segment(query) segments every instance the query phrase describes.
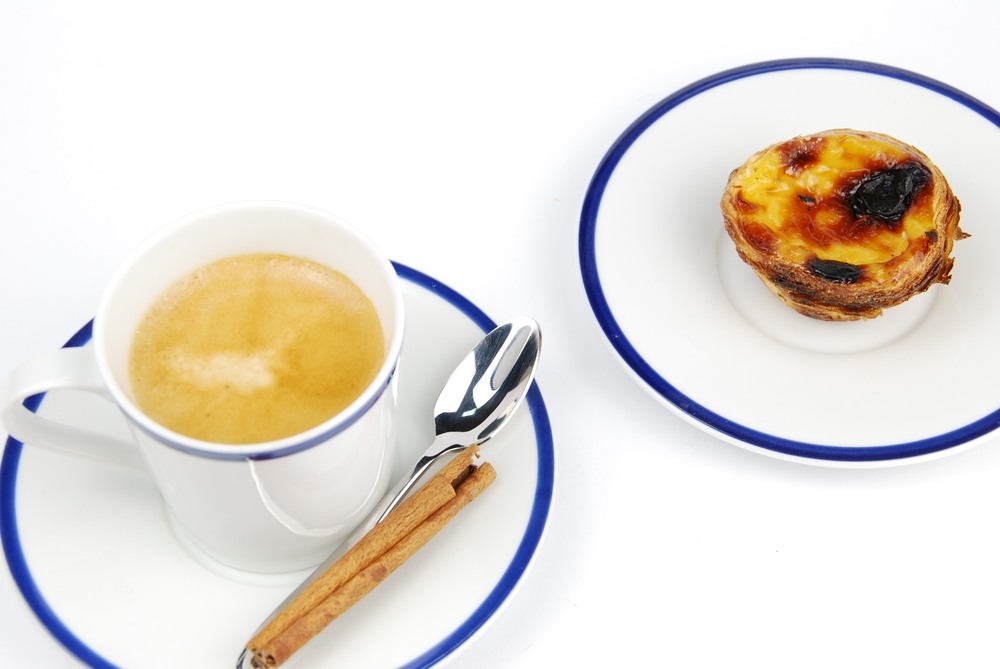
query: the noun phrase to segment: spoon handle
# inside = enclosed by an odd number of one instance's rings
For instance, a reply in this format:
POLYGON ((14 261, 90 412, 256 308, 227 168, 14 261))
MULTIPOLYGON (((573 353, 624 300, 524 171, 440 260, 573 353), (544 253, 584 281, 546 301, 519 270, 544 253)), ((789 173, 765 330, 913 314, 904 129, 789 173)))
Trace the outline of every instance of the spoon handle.
MULTIPOLYGON (((426 454, 419 459, 410 474, 395 483, 354 531, 292 592, 285 599, 260 625, 255 634, 265 627, 282 610, 304 590, 324 573, 352 547, 356 544, 374 527, 379 523, 404 499, 436 460, 450 450, 446 449, 433 454, 426 454)), ((250 658, 241 656, 236 668, 247 667, 250 658)))
POLYGON ((402 478, 393 485, 348 538, 344 540, 335 552, 335 556, 339 557, 363 538, 371 529, 384 520, 387 515, 396 507, 415 486, 430 467, 442 453, 431 456, 426 454, 420 458, 409 475, 402 478))

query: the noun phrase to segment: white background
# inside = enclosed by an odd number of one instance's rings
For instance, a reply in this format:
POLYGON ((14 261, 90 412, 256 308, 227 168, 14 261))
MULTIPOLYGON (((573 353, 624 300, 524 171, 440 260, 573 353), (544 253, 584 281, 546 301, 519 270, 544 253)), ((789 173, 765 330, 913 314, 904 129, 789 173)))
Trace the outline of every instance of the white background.
MULTIPOLYGON (((394 259, 433 275, 463 293, 496 320, 526 313, 540 321, 546 336, 539 381, 552 420, 557 456, 557 492, 548 533, 531 570, 505 609, 453 662, 460 667, 531 667, 600 664, 690 667, 996 667, 1000 622, 1000 554, 994 510, 1000 507, 1000 452, 995 441, 952 457, 902 469, 830 470, 773 460, 720 442, 675 417, 631 380, 608 348, 585 299, 576 255, 580 200, 601 157, 622 130, 655 102, 696 79, 742 64, 784 57, 833 56, 882 62, 942 80, 994 107, 1000 106, 1000 6, 993 2, 938 2, 508 2, 489 5, 459 2, 61 2, 6 0, 0 7, 0 378, 24 357, 59 346, 92 316, 104 283, 127 252, 165 222, 206 206, 232 200, 270 198, 294 201, 332 211, 363 229, 394 259)), ((76 663, 40 628, 5 572, 0 580, 0 642, 7 667, 73 667, 76 663)))

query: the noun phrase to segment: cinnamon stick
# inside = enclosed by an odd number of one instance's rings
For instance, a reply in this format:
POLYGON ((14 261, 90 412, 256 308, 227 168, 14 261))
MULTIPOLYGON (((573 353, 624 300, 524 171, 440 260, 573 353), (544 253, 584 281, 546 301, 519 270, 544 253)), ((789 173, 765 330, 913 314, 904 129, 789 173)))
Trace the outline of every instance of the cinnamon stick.
POLYGON ((344 613, 383 581, 442 529, 458 512, 491 484, 497 475, 490 463, 485 463, 472 471, 456 491, 456 495, 376 560, 337 589, 327 598, 266 645, 253 649, 257 658, 263 659, 265 667, 278 667, 335 619, 344 613))
POLYGON ((253 654, 252 664, 256 667, 276 667, 343 611, 339 611, 317 627, 325 614, 312 615, 314 611, 342 591, 360 593, 356 595, 339 595, 345 610, 366 594, 421 546, 496 477, 491 465, 482 474, 483 466, 477 468, 473 463, 479 449, 473 446, 457 456, 400 505, 260 630, 246 646, 253 654), (402 548, 387 559, 382 559, 397 546, 402 548), (380 574, 368 588, 360 587, 380 574), (441 514, 441 510, 450 506, 454 510, 441 514), (270 649, 276 643, 277 656, 270 649), (367 571, 367 575, 359 580, 358 576, 367 571), (301 624, 305 618, 313 622, 301 624), (385 572, 385 565, 394 565, 385 572), (426 535, 422 542, 413 543, 426 535))

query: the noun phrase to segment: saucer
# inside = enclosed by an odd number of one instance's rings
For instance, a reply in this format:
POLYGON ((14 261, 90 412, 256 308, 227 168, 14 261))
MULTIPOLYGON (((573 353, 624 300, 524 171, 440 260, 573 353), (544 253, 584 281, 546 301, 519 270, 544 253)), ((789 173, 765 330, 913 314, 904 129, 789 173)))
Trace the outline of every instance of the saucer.
MULTIPOLYGON (((171 529, 157 491, 145 474, 108 464, 64 456, 8 439, 0 468, 0 534, 13 579, 38 619, 68 652, 88 667, 232 667, 252 632, 307 574, 259 576, 218 568, 186 550, 171 529)), ((482 451, 498 472, 496 482, 385 582, 316 637, 285 665, 299 669, 333 666, 366 667, 426 667, 454 654, 498 612, 530 565, 546 525, 554 486, 554 448, 545 405, 537 385, 528 393, 527 405, 482 451)), ((407 327, 400 367, 398 417, 399 447, 393 477, 402 477, 433 437, 432 411, 435 397, 456 364, 494 323, 468 299, 430 277, 397 262, 406 304, 407 327)), ((99 398, 62 391, 49 393, 37 409, 44 414, 129 435, 116 410, 99 398)), ((88 323, 66 346, 87 345, 91 336, 88 323)))
POLYGON ((766 455, 805 463, 855 467, 910 463, 956 452, 992 437, 1000 424, 1000 357, 995 354, 1000 335, 1000 235, 1000 203, 990 184, 1000 147, 1000 113, 948 85, 908 71, 872 63, 830 59, 797 59, 760 63, 722 72, 680 89, 644 113, 613 144, 596 170, 583 203, 579 240, 582 279, 596 319, 627 371, 649 392, 679 416, 723 440, 766 455), (972 236, 955 244, 952 279, 871 321, 833 323, 809 319, 782 305, 739 258, 724 229, 719 203, 730 172, 758 150, 783 140, 834 128, 885 132, 921 149, 941 168, 962 204, 961 228, 972 236))

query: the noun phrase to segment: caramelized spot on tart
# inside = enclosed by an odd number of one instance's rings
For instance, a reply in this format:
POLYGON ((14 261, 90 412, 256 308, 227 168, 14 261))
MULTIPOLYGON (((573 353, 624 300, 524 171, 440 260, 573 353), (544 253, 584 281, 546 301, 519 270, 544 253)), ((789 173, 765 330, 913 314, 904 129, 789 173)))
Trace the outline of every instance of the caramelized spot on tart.
POLYGON ((778 244, 778 240, 774 233, 765 226, 754 223, 750 223, 744 227, 743 233, 748 244, 765 253, 773 253, 778 244))
POLYGON ((760 208, 758 207, 760 206, 745 199, 742 189, 738 189, 735 195, 732 199, 732 204, 736 210, 748 213, 760 208))
POLYGON ((839 284, 849 284, 854 283, 862 276, 862 268, 856 265, 851 264, 834 260, 826 260, 818 258, 812 258, 807 263, 809 270, 816 276, 831 282, 839 284))
POLYGON ((925 167, 915 162, 908 162, 898 166, 873 172, 860 179, 850 190, 848 198, 852 210, 857 218, 871 217, 892 227, 903 217, 917 193, 930 182, 930 174, 925 167))
POLYGON ((800 137, 786 143, 779 148, 783 162, 786 167, 786 173, 797 176, 806 168, 818 161, 824 138, 818 137, 808 138, 800 137))

